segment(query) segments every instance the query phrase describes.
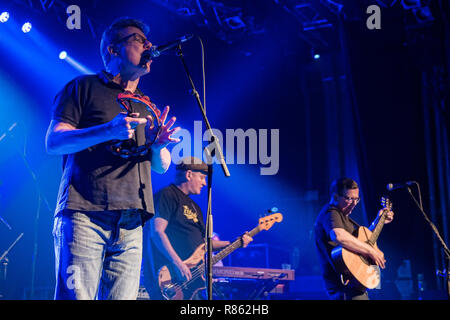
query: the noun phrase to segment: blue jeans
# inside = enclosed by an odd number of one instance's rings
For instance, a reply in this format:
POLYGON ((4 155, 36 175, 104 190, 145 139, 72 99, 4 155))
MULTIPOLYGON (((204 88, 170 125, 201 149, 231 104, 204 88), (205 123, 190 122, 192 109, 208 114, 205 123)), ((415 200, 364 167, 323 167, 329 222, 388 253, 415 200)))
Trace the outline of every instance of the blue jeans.
POLYGON ((56 284, 55 299, 69 300, 73 299, 82 300, 104 299, 115 300, 135 300, 138 294, 142 253, 142 224, 141 215, 135 210, 91 212, 82 212, 66 210, 55 217, 53 232, 55 249, 56 284))

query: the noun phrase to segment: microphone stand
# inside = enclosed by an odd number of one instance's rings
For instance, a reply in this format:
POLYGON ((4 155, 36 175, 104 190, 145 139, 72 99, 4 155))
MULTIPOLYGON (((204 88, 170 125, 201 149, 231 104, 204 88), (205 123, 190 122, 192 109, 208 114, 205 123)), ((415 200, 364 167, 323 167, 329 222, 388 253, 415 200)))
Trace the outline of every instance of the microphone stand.
POLYGON ((424 211, 422 206, 420 194, 420 190, 419 186, 417 182, 413 182, 417 185, 419 191, 419 195, 420 203, 419 202, 414 196, 409 186, 406 187, 408 191, 408 192, 416 205, 419 209, 425 219, 430 226, 432 230, 435 234, 442 246, 447 259, 447 268, 445 277, 446 281, 446 284, 448 299, 450 299, 450 281, 449 277, 450 273, 450 250, 445 243, 438 230, 431 220, 429 219, 427 215, 424 211))
POLYGON ((11 226, 10 226, 4 218, 0 215, 0 221, 10 230, 12 230, 11 226))
POLYGON ((212 300, 212 245, 213 223, 211 204, 212 182, 212 158, 215 157, 219 162, 226 177, 230 176, 222 151, 218 143, 218 139, 214 134, 199 96, 187 66, 183 57, 183 53, 181 49, 181 43, 177 47, 177 54, 180 58, 188 78, 190 84, 192 88, 190 92, 195 98, 201 112, 205 125, 211 136, 211 143, 215 152, 211 152, 211 161, 208 161, 208 200, 206 234, 205 274, 208 300, 212 300))
MULTIPOLYGON (((2 282, 6 281, 7 273, 7 268, 9 261, 9 260, 7 257, 8 254, 16 244, 22 237, 24 234, 25 233, 21 233, 15 240, 6 250, 0 257, 0 262, 3 267, 3 273, 1 278, 2 282)), ((0 297, 3 298, 1 292, 0 293, 0 297)))
MULTIPOLYGON (((33 299, 34 295, 36 275, 36 266, 38 251, 38 226, 40 218, 40 214, 42 203, 51 214, 53 212, 48 202, 47 198, 43 195, 42 190, 36 175, 31 166, 24 150, 18 150, 17 151, 22 159, 24 164, 32 179, 34 183, 36 190, 38 194, 38 201, 34 221, 33 252, 32 256, 31 269, 31 273, 30 298, 33 299)), ((15 138, 14 136, 11 137, 15 138)))
MULTIPOLYGON (((14 129, 17 125, 17 123, 15 123, 11 125, 9 129, 0 136, 0 142, 9 135, 13 128, 14 129)), ((0 221, 10 230, 12 230, 11 226, 8 223, 0 214, 0 221)), ((0 183, 1 185, 1 181, 0 183)))

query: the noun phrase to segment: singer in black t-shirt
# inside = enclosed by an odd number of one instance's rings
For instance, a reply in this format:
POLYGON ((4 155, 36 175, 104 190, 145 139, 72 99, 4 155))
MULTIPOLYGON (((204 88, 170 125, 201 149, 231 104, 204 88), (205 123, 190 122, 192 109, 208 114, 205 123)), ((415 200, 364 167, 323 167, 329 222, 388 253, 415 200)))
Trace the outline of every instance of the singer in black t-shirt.
POLYGON ((127 111, 122 110, 117 101, 119 94, 131 96, 143 95, 138 86, 140 78, 150 72, 151 61, 142 62, 142 54, 153 46, 147 38, 148 27, 138 19, 120 18, 111 24, 103 33, 100 48, 106 70, 96 75, 83 75, 69 82, 56 97, 51 120, 46 137, 46 149, 49 154, 62 156, 63 171, 58 196, 53 233, 55 241, 56 286, 55 299, 136 299, 138 293, 142 248, 142 224, 154 214, 152 194, 151 171, 165 173, 171 162, 171 156, 166 147, 169 143, 181 141, 170 136, 180 128, 170 129, 176 120, 173 116, 166 124, 169 106, 160 115, 160 131, 151 115, 150 109, 130 100, 127 111), (126 154, 112 149, 113 141, 126 144, 128 149, 140 151, 126 154))

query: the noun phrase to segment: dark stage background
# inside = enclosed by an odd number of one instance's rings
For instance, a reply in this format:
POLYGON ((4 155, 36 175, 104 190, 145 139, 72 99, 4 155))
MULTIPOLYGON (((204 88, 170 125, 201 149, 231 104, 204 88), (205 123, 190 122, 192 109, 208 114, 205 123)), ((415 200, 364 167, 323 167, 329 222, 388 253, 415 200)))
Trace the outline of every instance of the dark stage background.
MULTIPOLYGON (((445 297, 444 279, 436 276, 436 271, 446 268, 441 246, 425 219, 405 190, 386 192, 387 183, 417 181, 420 185, 424 209, 448 245, 449 193, 448 127, 449 15, 448 1, 419 1, 419 6, 410 6, 415 1, 354 1, 272 0, 218 1, 200 0, 60 1, 0 1, 0 12, 10 12, 9 20, 0 24, 0 104, 1 108, 0 133, 9 132, 0 143, 0 255, 23 233, 22 237, 7 255, 8 264, 2 266, 1 293, 4 299, 50 299, 54 284, 54 260, 52 237, 53 216, 61 171, 61 158, 46 155, 44 141, 54 96, 71 79, 86 72, 96 72, 103 68, 99 50, 101 32, 115 19, 122 16, 140 18, 150 25, 149 40, 158 45, 187 34, 199 35, 205 44, 206 109, 211 125, 225 135, 226 129, 267 129, 269 141, 272 128, 279 130, 279 154, 275 142, 268 147, 273 164, 279 158, 279 170, 273 175, 260 175, 260 167, 268 167, 259 155, 257 164, 251 164, 247 153, 245 164, 229 164, 231 177, 225 178, 219 166, 214 166, 212 201, 214 229, 222 239, 233 239, 256 225, 260 216, 275 206, 284 215, 284 221, 257 235, 249 248, 237 251, 224 262, 232 266, 276 268, 288 265, 296 271, 296 279, 283 294, 269 295, 274 299, 324 299, 312 231, 316 214, 329 199, 328 186, 332 180, 345 174, 360 182, 362 201, 351 217, 365 225, 372 221, 380 207, 379 198, 388 194, 394 203, 395 221, 384 228, 378 244, 387 257, 387 267, 382 273, 382 290, 371 290, 372 299, 440 299, 445 297), (68 29, 66 7, 76 3, 81 11, 81 29, 68 29), (380 7, 381 28, 369 30, 366 23, 371 14, 366 12, 368 5, 380 7), (57 57, 63 49, 78 64, 78 68, 57 57), (34 25, 29 33, 23 33, 20 28, 26 20, 34 25)), ((155 58, 150 75, 141 79, 140 86, 161 108, 170 105, 179 125, 193 133, 195 121, 201 121, 200 111, 189 91, 189 83, 179 58, 174 53, 155 58)), ((183 45, 183 52, 198 91, 202 96, 201 48, 197 39, 183 45)), ((164 175, 152 174, 155 191, 172 181, 173 167, 164 175)), ((204 195, 195 197, 206 213, 206 189, 204 195)))

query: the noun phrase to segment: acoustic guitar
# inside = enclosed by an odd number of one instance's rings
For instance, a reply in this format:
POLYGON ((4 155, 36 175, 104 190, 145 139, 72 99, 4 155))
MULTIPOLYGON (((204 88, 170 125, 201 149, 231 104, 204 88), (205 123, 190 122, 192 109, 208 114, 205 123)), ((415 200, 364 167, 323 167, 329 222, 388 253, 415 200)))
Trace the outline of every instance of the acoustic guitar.
MULTIPOLYGON (((337 271, 341 273, 341 279, 343 284, 346 285, 352 282, 357 286, 361 285, 366 288, 372 289, 377 287, 380 282, 380 272, 379 268, 371 259, 346 249, 341 246, 338 246, 332 250, 332 260, 337 271), (354 280, 358 281, 355 284, 354 280)), ((390 211, 392 207, 391 201, 387 198, 382 197, 381 202, 384 209, 378 218, 375 227, 372 231, 367 228, 362 226, 358 228, 356 237, 360 240, 378 249, 376 242, 384 225, 386 217, 386 213, 390 211)))
MULTIPOLYGON (((166 265, 160 268, 158 275, 158 282, 163 298, 167 300, 192 300, 199 290, 205 289, 205 244, 202 244, 197 247, 193 254, 187 259, 184 262, 190 269, 192 276, 192 280, 176 281, 175 272, 172 265, 166 265)), ((277 222, 281 222, 283 218, 281 213, 276 213, 260 218, 258 226, 251 230, 248 234, 251 238, 263 230, 268 230, 277 222)), ((212 266, 223 259, 234 251, 242 246, 242 242, 241 238, 239 238, 212 257, 212 266)))

